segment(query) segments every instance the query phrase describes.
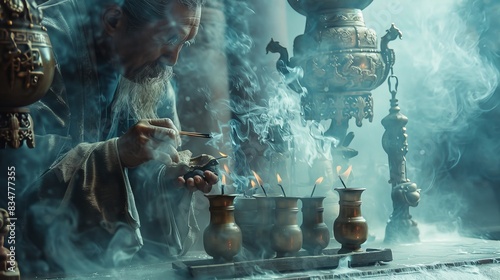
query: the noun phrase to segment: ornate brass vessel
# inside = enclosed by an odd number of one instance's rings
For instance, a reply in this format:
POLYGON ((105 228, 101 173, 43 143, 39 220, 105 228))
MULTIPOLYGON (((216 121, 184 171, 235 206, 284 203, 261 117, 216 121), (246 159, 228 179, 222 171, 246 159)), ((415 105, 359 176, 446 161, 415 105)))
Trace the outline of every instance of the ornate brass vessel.
POLYGON ((366 221, 361 213, 361 195, 365 188, 334 188, 339 194, 339 204, 340 206, 339 215, 335 221, 333 229, 335 238, 342 246, 338 253, 346 253, 360 251, 361 249, 361 245, 367 240, 368 228, 366 221))
POLYGON ((210 223, 203 233, 203 242, 206 253, 211 256, 217 261, 232 261, 233 257, 239 253, 242 245, 242 234, 240 229, 235 222, 234 215, 234 209, 233 202, 236 195, 206 195, 210 203, 210 223))
POLYGON ((275 197, 275 223, 271 230, 271 241, 272 247, 276 252, 278 257, 294 256, 301 248, 303 236, 300 228, 297 223, 298 205, 297 207, 298 198, 294 197, 275 197))
POLYGON ((320 255, 323 249, 328 246, 330 239, 330 233, 328 227, 323 221, 323 211, 324 213, 323 201, 326 197, 307 197, 305 198, 301 198, 302 204, 303 221, 301 227, 303 238, 303 243, 302 247, 312 255, 320 255))
POLYGON ((0 94, 0 147, 4 148, 7 145, 14 148, 19 148, 24 141, 32 149, 35 145, 33 123, 27 106, 41 99, 49 88, 52 82, 54 71, 54 58, 51 43, 45 29, 41 24, 42 13, 32 0, 6 0, 0 2, 0 63, 2 67, 0 71, 0 86, 2 90, 0 94))
POLYGON ((381 40, 381 50, 378 50, 378 40, 375 31, 365 26, 362 11, 374 0, 288 0, 289 4, 298 12, 307 17, 305 32, 294 39, 294 56, 287 65, 293 67, 300 66, 304 71, 304 75, 300 82, 307 90, 307 94, 302 99, 303 115, 306 120, 321 120, 332 119, 339 125, 354 117, 358 126, 362 126, 362 120, 366 118, 371 122, 373 118, 373 102, 370 91, 381 85, 388 75, 390 67, 393 62, 387 45, 391 38, 386 37, 381 40))

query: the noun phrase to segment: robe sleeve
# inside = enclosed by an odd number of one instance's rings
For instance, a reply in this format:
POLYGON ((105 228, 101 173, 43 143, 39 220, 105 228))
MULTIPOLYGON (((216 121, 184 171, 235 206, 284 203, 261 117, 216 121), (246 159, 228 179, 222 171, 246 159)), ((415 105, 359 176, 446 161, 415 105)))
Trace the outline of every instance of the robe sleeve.
POLYGON ((191 152, 181 151, 181 158, 186 158, 186 165, 181 164, 169 166, 153 161, 144 164, 136 168, 129 170, 130 180, 133 186, 139 214, 141 218, 141 232, 143 235, 145 245, 142 251, 144 256, 148 255, 162 259, 184 255, 192 246, 195 242, 200 230, 197 222, 195 218, 194 206, 195 200, 192 193, 183 187, 179 187, 174 183, 179 175, 187 172, 187 165, 191 156, 191 152))
POLYGON ((133 244, 138 250, 142 244, 142 239, 139 231, 140 223, 133 194, 126 171, 121 165, 117 149, 117 137, 103 142, 79 144, 56 163, 42 176, 39 186, 38 195, 40 199, 47 199, 62 198, 58 211, 64 211, 69 207, 78 209, 80 231, 84 231, 93 226, 100 226, 113 235, 118 225, 126 224, 134 231, 136 244, 133 244))
POLYGON ((161 259, 185 255, 195 242, 200 230, 194 215, 194 201, 192 192, 172 185, 173 180, 184 171, 151 161, 133 169, 128 169, 121 166, 116 144, 117 137, 104 142, 79 144, 48 170, 42 177, 39 192, 39 198, 61 197, 60 212, 75 207, 79 214, 79 225, 81 233, 93 226, 101 227, 110 234, 109 248, 112 252, 105 252, 112 258, 114 252, 127 252, 127 256, 132 257, 144 244, 143 236, 156 247, 152 253, 161 259), (115 238, 116 233, 129 233, 129 238, 115 238), (128 229, 123 231, 124 224, 128 229))

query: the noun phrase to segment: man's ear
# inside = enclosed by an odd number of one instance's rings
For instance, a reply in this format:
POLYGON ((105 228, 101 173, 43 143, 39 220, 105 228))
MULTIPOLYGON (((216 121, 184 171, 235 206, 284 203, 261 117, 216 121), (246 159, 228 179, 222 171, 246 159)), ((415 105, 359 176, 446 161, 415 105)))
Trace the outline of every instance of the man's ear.
POLYGON ((102 22, 104 26, 104 29, 107 34, 111 36, 114 36, 118 31, 120 29, 125 25, 125 16, 123 12, 122 8, 116 5, 112 5, 114 6, 107 7, 104 12, 102 18, 102 22))

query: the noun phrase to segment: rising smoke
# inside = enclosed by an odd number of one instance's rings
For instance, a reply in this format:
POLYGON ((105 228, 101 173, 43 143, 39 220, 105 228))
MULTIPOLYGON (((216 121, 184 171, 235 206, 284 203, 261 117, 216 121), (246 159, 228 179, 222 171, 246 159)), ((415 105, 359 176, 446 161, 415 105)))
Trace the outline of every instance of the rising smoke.
MULTIPOLYGON (((490 124, 488 117, 497 116, 499 99, 495 93, 498 83, 498 57, 497 26, 492 23, 498 5, 493 1, 440 1, 424 0, 417 2, 404 0, 400 1, 376 1, 363 12, 368 26, 374 28, 380 38, 393 21, 404 32, 403 40, 390 43, 396 52, 395 74, 401 79, 398 97, 402 111, 410 120, 407 130, 409 136, 408 177, 422 188, 422 204, 414 210, 417 220, 431 221, 446 220, 457 223, 460 215, 467 211, 476 198, 471 196, 467 202, 465 194, 471 194, 479 186, 495 193, 491 188, 500 180, 497 170, 500 165, 498 137, 498 125, 490 124)), ((257 62, 265 56, 264 49, 255 50, 255 40, 252 36, 253 26, 248 23, 257 14, 246 1, 226 1, 225 10, 228 24, 225 36, 226 55, 231 64, 229 76, 232 99, 219 101, 233 112, 234 119, 220 124, 221 131, 231 131, 231 142, 224 142, 221 134, 208 143, 218 149, 228 147, 235 151, 231 156, 235 160, 238 173, 229 173, 240 192, 247 187, 251 178, 249 162, 261 154, 269 160, 278 154, 286 155, 284 164, 310 168, 315 160, 329 154, 329 145, 324 145, 312 131, 321 131, 321 124, 303 123, 300 117, 300 96, 286 87, 272 66, 261 67, 257 62), (258 147, 247 147, 253 141, 258 147)), ((373 92, 375 103, 375 118, 373 123, 365 122, 363 128, 350 127, 357 135, 351 146, 361 153, 351 161, 356 174, 350 185, 368 188, 363 203, 364 215, 372 227, 383 226, 392 209, 388 179, 387 156, 382 149, 381 142, 383 131, 380 121, 388 112, 390 97, 385 84, 373 92)), ((290 10, 290 16, 298 20, 289 21, 289 42, 304 30, 304 19, 290 10)), ((292 169, 295 173, 293 178, 301 183, 314 181, 304 169, 292 169)), ((65 239, 53 239, 54 243, 47 244, 49 250, 57 250, 65 239)), ((69 270, 82 268, 63 263, 69 270)), ((331 139, 323 139, 328 143, 337 143, 331 139)), ((73 228, 56 229, 62 232, 73 228)), ((287 45, 291 55, 292 44, 287 45)), ((264 58, 274 61, 275 57, 264 58)), ((266 42, 270 38, 260 38, 266 42)))
MULTIPOLYGON (((396 53, 395 75, 399 77, 400 85, 397 97, 403 113, 410 119, 407 128, 409 147, 407 158, 408 177, 422 189, 422 203, 412 211, 420 221, 446 221, 448 230, 455 230, 465 212, 475 212, 468 218, 481 216, 471 208, 480 204, 495 204, 494 200, 484 203, 484 197, 495 197, 495 186, 498 182, 498 157, 492 156, 500 151, 497 139, 498 126, 490 121, 498 114, 499 99, 495 91, 498 84, 498 45, 498 23, 495 23, 499 5, 494 1, 423 1, 375 1, 363 11, 367 26, 373 28, 380 38, 393 21, 403 32, 403 39, 392 42, 390 46, 396 53), (477 194, 477 188, 481 188, 487 193, 477 194)), ((362 128, 350 127, 357 134, 351 146, 361 153, 351 161, 356 174, 353 184, 368 188, 364 198, 364 208, 369 224, 383 226, 392 209, 389 194, 387 156, 380 145, 383 129, 379 122, 388 114, 390 96, 387 85, 383 84, 373 92, 375 117, 373 124, 365 123, 362 128)), ((301 17, 290 12, 293 18, 289 19, 290 40, 302 31, 301 17)), ((494 206, 485 209, 499 213, 494 206)), ((477 226, 486 219, 479 219, 477 226)))
MULTIPOLYGON (((403 113, 410 119, 407 128, 409 147, 407 158, 407 174, 422 190, 421 206, 411 210, 419 220, 427 221, 448 220, 456 228, 462 214, 468 211, 471 202, 467 200, 464 190, 472 190, 482 181, 479 185, 489 185, 484 180, 500 180, 494 171, 500 164, 496 158, 487 155, 500 150, 492 130, 496 127, 487 123, 486 115, 495 113, 499 101, 494 93, 498 82, 498 50, 496 52, 494 15, 497 10, 494 1, 436 1, 424 0, 416 4, 411 1, 375 1, 364 11, 365 23, 381 37, 393 22, 403 31, 403 40, 394 41, 390 45, 396 52, 395 74, 400 82, 397 96, 403 113), (463 168, 472 165, 468 171, 463 168)), ((268 166, 256 163, 255 157, 263 156, 268 163, 278 154, 287 155, 280 164, 290 165, 292 189, 313 183, 318 174, 305 171, 315 169, 315 162, 330 154, 328 149, 336 140, 317 138, 328 122, 304 124, 300 116, 300 95, 288 89, 274 67, 277 55, 264 55, 264 47, 270 38, 262 38, 263 32, 255 31, 256 18, 262 17, 263 11, 255 10, 251 3, 240 1, 225 1, 227 23, 225 37, 226 56, 229 62, 230 100, 216 101, 233 112, 233 118, 227 122, 219 122, 220 131, 230 131, 230 141, 226 141, 222 134, 217 134, 209 144, 219 149, 225 148, 234 151, 235 172, 229 174, 239 191, 246 189, 252 176, 250 170, 258 166, 270 173, 277 172, 268 166)), ((351 186, 365 187, 364 208, 371 227, 383 227, 392 210, 387 157, 381 146, 383 128, 379 121, 388 114, 390 94, 385 83, 373 92, 375 117, 372 124, 365 120, 363 127, 357 128, 351 122, 349 131, 354 131, 356 136, 350 147, 359 151, 359 155, 351 160, 353 171, 351 186)), ((293 38, 303 33, 306 19, 287 6, 288 41, 281 41, 292 56, 293 38)), ((339 185, 334 179, 326 180, 327 189, 339 185)), ((273 178, 276 174, 260 174, 264 177, 273 178)), ((273 179, 267 179, 269 185, 273 185, 273 179)), ((217 120, 218 111, 211 115, 217 120)))
MULTIPOLYGON (((442 1, 438 3, 431 1, 419 1, 419 8, 415 9, 414 4, 409 1, 400 1, 401 13, 393 16, 393 20, 405 31, 403 40, 393 44, 397 57, 395 72, 402 84, 398 96, 403 111, 409 118, 408 131, 409 137, 408 176, 422 188, 422 202, 415 212, 422 215, 423 220, 442 223, 447 230, 456 230, 465 214, 466 219, 477 219, 482 211, 473 206, 484 201, 484 194, 478 195, 477 188, 486 188, 487 193, 498 182, 482 175, 485 169, 500 166, 500 162, 489 154, 500 150, 487 117, 498 105, 500 101, 495 93, 499 77, 498 51, 492 48, 498 41, 493 34, 498 25, 493 22, 498 5, 493 1, 442 1)), ((388 104, 384 99, 379 98, 379 104, 388 104)), ((482 221, 473 226, 485 226, 482 221)), ((378 96, 383 95, 388 96, 385 90, 378 96)), ((382 12, 387 8, 379 6, 382 12)), ((376 18, 377 10, 372 15, 376 18)), ((378 8, 375 2, 373 8, 378 8)), ((366 14, 370 15, 368 8, 366 14)))

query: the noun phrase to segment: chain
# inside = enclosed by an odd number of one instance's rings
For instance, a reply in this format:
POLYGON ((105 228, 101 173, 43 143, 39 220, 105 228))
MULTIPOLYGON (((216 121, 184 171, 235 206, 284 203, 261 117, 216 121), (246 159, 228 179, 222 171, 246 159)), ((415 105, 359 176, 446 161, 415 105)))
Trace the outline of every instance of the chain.
POLYGON ((388 78, 388 84, 390 93, 395 97, 396 93, 397 94, 399 82, 398 77, 394 75, 394 71, 392 65, 390 71, 390 75, 388 78), (394 80, 395 85, 393 89, 391 80, 394 80))

